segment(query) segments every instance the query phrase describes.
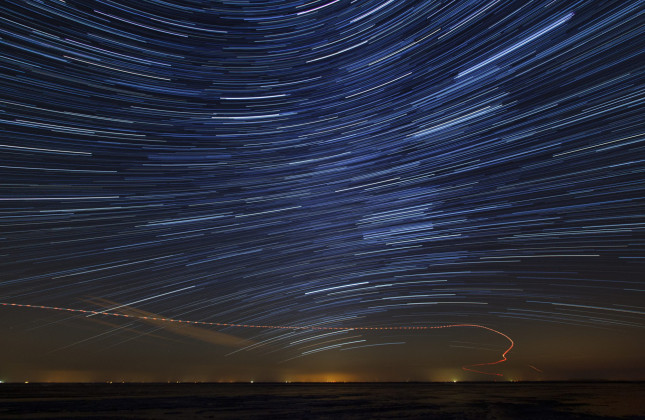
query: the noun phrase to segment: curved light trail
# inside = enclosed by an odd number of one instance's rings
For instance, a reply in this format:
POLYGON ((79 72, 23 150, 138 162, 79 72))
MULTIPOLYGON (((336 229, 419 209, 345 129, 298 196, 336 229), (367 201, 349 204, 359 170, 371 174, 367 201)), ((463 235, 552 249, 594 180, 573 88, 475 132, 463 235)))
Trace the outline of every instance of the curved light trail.
MULTIPOLYGON (((645 96, 643 0, 580 1, 576 0, 225 0, 1 0, 0 17, 0 301, 40 304, 55 308, 102 308, 91 316, 126 316, 119 305, 144 306, 148 312, 133 315, 167 314, 164 322, 270 329, 256 333, 258 344, 243 348, 245 362, 229 367, 241 375, 249 363, 261 364, 267 342, 284 360, 330 349, 373 348, 374 358, 387 356, 397 368, 377 373, 349 363, 350 352, 336 352, 325 367, 299 363, 297 368, 310 371, 345 366, 363 378, 414 378, 418 371, 405 346, 380 334, 365 334, 365 342, 324 341, 314 329, 350 329, 352 325, 439 325, 405 330, 463 327, 503 336, 510 346, 498 361, 464 366, 469 372, 484 373, 503 362, 516 341, 514 360, 534 359, 539 340, 556 360, 594 340, 611 343, 617 333, 629 343, 619 351, 642 347, 645 256, 645 96), (573 345, 561 352, 554 328, 564 328, 573 345), (182 320, 231 320, 228 325, 182 320)), ((0 359, 15 367, 13 375, 36 377, 41 362, 27 355, 32 342, 18 335, 14 347, 0 348, 0 359)), ((118 342, 130 332, 119 330, 84 343, 83 369, 104 369, 92 354, 106 340, 118 342)), ((597 346, 597 360, 579 369, 615 364, 617 350, 597 346)), ((551 376, 563 363, 541 359, 540 367, 551 376)), ((525 365, 519 375, 529 380, 543 374, 525 365)), ((443 354, 440 363, 455 365, 460 354, 443 354)), ((186 356, 176 369, 188 372, 195 361, 186 356)), ((119 357, 137 353, 137 346, 122 345, 119 357)), ((30 336, 41 346, 50 345, 48 334, 30 336)), ((199 350, 188 339, 180 355, 199 350)), ((158 362, 148 373, 153 376, 166 367, 158 362)), ((269 378, 281 371, 265 366, 269 378)), ((414 341, 432 341, 421 333, 414 341)), ((149 328, 136 321, 138 333, 149 328)))
POLYGON ((38 305, 7 303, 0 302, 0 306, 37 309, 41 309, 79 313, 91 315, 98 315, 166 322, 180 323, 194 325, 225 327, 269 329, 298 330, 346 330, 369 331, 396 330, 427 330, 466 327, 478 328, 490 331, 503 337, 509 341, 510 345, 504 352, 500 360, 493 362, 488 362, 461 366, 463 370, 487 375, 500 376, 504 376, 500 373, 494 373, 473 369, 474 367, 494 365, 507 361, 507 355, 514 346, 513 340, 507 335, 497 330, 485 326, 474 324, 451 324, 436 326, 389 326, 367 327, 336 327, 330 326, 262 325, 229 323, 187 320, 161 317, 153 317, 124 314, 112 312, 87 310, 80 309, 38 305))

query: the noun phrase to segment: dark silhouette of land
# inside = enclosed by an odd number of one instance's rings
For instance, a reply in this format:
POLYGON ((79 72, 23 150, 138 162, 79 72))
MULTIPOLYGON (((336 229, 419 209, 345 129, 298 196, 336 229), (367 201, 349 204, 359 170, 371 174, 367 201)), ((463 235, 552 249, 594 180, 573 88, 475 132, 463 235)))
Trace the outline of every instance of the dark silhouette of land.
POLYGON ((161 384, 157 383, 69 384, 0 384, 0 418, 7 419, 95 419, 118 418, 130 419, 211 418, 331 418, 354 419, 392 418, 477 419, 645 419, 645 382, 546 382, 492 383, 472 382, 468 383, 256 383, 197 383, 161 384))

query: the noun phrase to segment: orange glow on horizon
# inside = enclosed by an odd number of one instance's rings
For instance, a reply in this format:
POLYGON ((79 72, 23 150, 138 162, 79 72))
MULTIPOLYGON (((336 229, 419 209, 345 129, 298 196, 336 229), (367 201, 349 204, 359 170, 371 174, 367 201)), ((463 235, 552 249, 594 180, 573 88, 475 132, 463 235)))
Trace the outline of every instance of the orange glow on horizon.
MULTIPOLYGON (((146 316, 102 311, 98 311, 48 306, 0 302, 0 306, 50 310, 106 316, 118 317, 150 321, 210 326, 267 329, 304 330, 355 330, 359 331, 374 330, 422 330, 441 329, 465 327, 484 329, 499 335, 503 337, 509 341, 510 345, 503 353, 500 359, 496 361, 472 364, 462 366, 463 370, 486 375, 502 377, 504 374, 483 371, 476 369, 472 369, 475 367, 496 365, 507 361, 507 354, 511 351, 514 346, 513 340, 507 335, 497 330, 484 326, 476 324, 451 324, 436 326, 390 326, 368 327, 341 327, 319 326, 296 326, 241 324, 201 321, 185 320, 171 318, 146 316)), ((320 381, 298 381, 301 382, 329 382, 326 380, 320 381)))

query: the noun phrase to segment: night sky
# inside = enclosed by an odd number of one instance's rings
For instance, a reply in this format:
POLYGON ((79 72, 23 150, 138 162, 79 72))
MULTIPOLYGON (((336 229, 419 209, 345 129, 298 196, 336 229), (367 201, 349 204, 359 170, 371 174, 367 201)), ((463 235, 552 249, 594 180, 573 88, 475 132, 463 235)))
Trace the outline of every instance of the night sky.
POLYGON ((607 1, 248 0, 3 0, 0 4, 1 125, 0 170, 0 381, 288 381, 645 379, 645 129, 644 2, 627 0, 607 1))

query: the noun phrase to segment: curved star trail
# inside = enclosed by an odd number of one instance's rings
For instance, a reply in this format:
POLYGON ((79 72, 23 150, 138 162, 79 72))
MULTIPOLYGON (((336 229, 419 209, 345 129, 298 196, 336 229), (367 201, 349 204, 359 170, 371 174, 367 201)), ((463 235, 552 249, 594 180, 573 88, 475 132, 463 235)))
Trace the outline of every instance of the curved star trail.
MULTIPOLYGON (((245 1, 5 0, 0 6, 1 121, 0 204, 0 301, 101 313, 127 306, 207 325, 225 320, 232 325, 304 325, 321 328, 420 327, 473 324, 506 331, 519 343, 534 325, 621 329, 627 334, 642 334, 645 207, 643 8, 642 1, 428 1, 346 0, 249 2, 245 1), (114 302, 101 311, 91 299, 114 302)), ((365 346, 365 351, 402 343, 415 332, 398 334, 396 343, 375 335, 334 341, 310 331, 276 331, 259 334, 245 351, 256 351, 263 343, 278 349, 284 359, 365 346)))

